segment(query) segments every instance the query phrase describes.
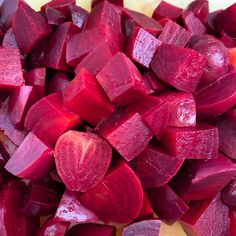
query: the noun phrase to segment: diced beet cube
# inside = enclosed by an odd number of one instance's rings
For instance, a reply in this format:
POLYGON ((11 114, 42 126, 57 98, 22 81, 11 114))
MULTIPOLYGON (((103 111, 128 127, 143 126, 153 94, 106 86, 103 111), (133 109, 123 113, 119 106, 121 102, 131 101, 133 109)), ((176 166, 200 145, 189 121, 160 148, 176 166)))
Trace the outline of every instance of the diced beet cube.
POLYGON ((151 206, 151 204, 149 200, 148 196, 146 192, 144 192, 143 198, 143 202, 141 211, 140 211, 138 216, 137 219, 149 219, 153 217, 153 210, 151 206))
POLYGON ((55 72, 54 76, 53 74, 49 82, 48 88, 48 92, 51 93, 53 93, 58 92, 63 90, 68 86, 70 82, 69 78, 66 73, 58 71, 59 72, 55 72))
POLYGON ((176 23, 170 20, 169 19, 163 28, 163 29, 159 37, 157 38, 162 42, 167 44, 171 44, 177 46, 183 47, 187 44, 191 37, 191 33, 187 31, 182 27, 176 23))
POLYGON ((155 20, 160 20, 164 18, 168 18, 174 21, 176 21, 180 16, 183 10, 183 9, 173 5, 167 2, 163 1, 162 0, 154 11, 152 18, 157 19, 155 20))
POLYGON ((39 179, 45 176, 49 171, 52 167, 53 164, 52 149, 47 146, 32 133, 30 132, 24 140, 19 147, 12 155, 5 167, 9 172, 16 176, 23 178, 35 180, 33 179, 39 179))
POLYGON ((27 5, 25 2, 20 1, 19 6, 16 11, 13 18, 13 31, 20 49, 21 49, 23 53, 29 53, 37 44, 39 42, 44 38, 51 33, 51 29, 44 18, 27 5))
POLYGON ((53 147, 57 140, 63 133, 80 125, 81 120, 78 116, 70 112, 62 107, 62 97, 60 93, 55 93, 41 99, 36 103, 32 106, 27 114, 25 121, 25 127, 32 132, 40 139, 46 144, 53 147))
POLYGON ((12 28, 11 28, 5 33, 2 44, 3 48, 8 48, 19 49, 18 45, 15 38, 14 33, 12 28))
POLYGON ((168 155, 166 152, 155 144, 150 144, 136 159, 136 172, 141 182, 143 187, 146 188, 158 187, 164 185, 171 180, 171 179, 179 170, 184 161, 184 158, 180 158, 173 156, 168 155))
POLYGON ((142 28, 136 26, 133 30, 131 35, 129 36, 128 41, 126 47, 126 55, 135 62, 147 68, 149 68, 150 62, 151 62, 154 55, 157 47, 161 45, 161 42, 152 35, 142 28))
POLYGON ((97 216, 83 205, 79 200, 79 195, 73 192, 66 190, 61 200, 57 210, 55 214, 55 219, 59 221, 66 222, 76 222, 81 223, 98 222, 99 220, 97 216))
POLYGON ((99 82, 107 94, 111 101, 120 105, 127 105, 138 99, 141 95, 145 93, 145 87, 143 79, 141 75, 138 70, 127 56, 120 52, 113 56, 112 58, 105 66, 97 75, 96 77, 99 82))
POLYGON ((187 201, 204 199, 211 197, 215 195, 223 189, 236 174, 236 167, 234 163, 233 163, 226 157, 222 154, 220 152, 217 159, 201 160, 189 161, 184 167, 177 175, 173 181, 173 185, 174 189, 183 199, 187 201))
POLYGON ((89 15, 88 11, 87 11, 84 9, 76 5, 70 5, 69 7, 71 15, 71 18, 74 25, 81 29, 82 29, 89 15))
POLYGON ((10 98, 9 103, 9 116, 13 125, 18 129, 23 129, 24 125, 24 120, 29 109, 37 100, 37 97, 33 87, 31 86, 22 86, 16 89, 15 89, 10 98))
POLYGON ((230 225, 230 236, 232 236, 236 235, 236 212, 231 210, 229 213, 230 225))
POLYGON ((173 45, 165 45, 163 44, 157 48, 155 55, 151 63, 151 67, 153 71, 161 80, 182 91, 187 92, 191 92, 195 91, 197 87, 201 77, 203 73, 203 69, 206 62, 204 57, 203 57, 195 51, 191 49, 178 47, 173 45))
POLYGON ((1 64, 0 73, 0 88, 5 89, 9 89, 16 88, 24 84, 24 80, 22 72, 21 64, 20 53, 18 49, 2 49, 4 48, 0 49, 0 66, 1 64))
POLYGON ((187 10, 188 8, 188 10, 193 12, 195 16, 196 17, 203 23, 205 23, 207 20, 209 13, 209 5, 208 0, 194 0, 193 2, 189 4, 187 10))
MULTIPOLYGON (((123 1, 125 0, 106 0, 111 3, 122 7, 124 5, 123 1)), ((92 8, 95 7, 95 6, 105 0, 92 0, 92 8)))
POLYGON ((95 186, 105 175, 109 167, 111 161, 112 155, 112 149, 110 145, 104 140, 97 135, 92 133, 86 133, 75 131, 68 131, 61 136, 58 140, 55 147, 54 153, 57 171, 66 186, 68 190, 74 191, 85 192, 95 186))
POLYGON ((196 124, 196 106, 194 98, 192 94, 191 93, 177 92, 167 92, 165 93, 160 95, 159 97, 162 101, 167 103, 169 107, 170 112, 168 124, 169 126, 182 127, 194 127, 196 124))
POLYGON ((119 223, 127 223, 135 219, 138 215, 142 207, 143 199, 143 191, 140 182, 138 178, 132 170, 126 163, 122 161, 112 168, 108 174, 93 188, 89 190, 81 196, 82 202, 90 209, 101 219, 105 221, 111 221, 119 223))
POLYGON ((174 127, 167 127, 164 132, 161 139, 162 144, 170 154, 179 158, 194 159, 213 159, 217 158, 219 145, 218 128, 205 124, 199 124, 195 127, 180 128, 174 127))
POLYGON ((61 12, 57 10, 54 8, 50 7, 46 7, 45 14, 47 19, 47 23, 50 25, 57 25, 57 26, 63 23, 66 19, 65 20, 65 15, 61 12))
POLYGON ((226 187, 222 190, 221 194, 221 198, 225 205, 226 205, 233 210, 236 210, 236 177, 234 177, 226 187))
POLYGON ((223 236, 229 235, 229 226, 230 222, 228 216, 228 212, 229 212, 228 208, 224 205, 220 199, 219 195, 218 195, 212 199, 207 199, 201 202, 197 202, 193 203, 190 209, 187 213, 181 220, 180 222, 187 234, 193 236, 198 235, 205 236, 209 236, 209 231, 213 235, 223 236))
POLYGON ((147 190, 150 201, 153 209, 158 216, 163 220, 170 224, 172 224, 176 221, 180 219, 188 210, 189 208, 185 202, 168 186, 170 185, 164 185, 164 186, 157 188, 152 188, 147 190))
POLYGON ((96 78, 89 74, 86 69, 82 69, 76 76, 62 92, 63 98, 63 106, 69 110, 77 114, 84 120, 88 122, 93 125, 97 125, 102 119, 107 117, 113 112, 114 108, 112 104, 100 85, 97 81, 96 78))

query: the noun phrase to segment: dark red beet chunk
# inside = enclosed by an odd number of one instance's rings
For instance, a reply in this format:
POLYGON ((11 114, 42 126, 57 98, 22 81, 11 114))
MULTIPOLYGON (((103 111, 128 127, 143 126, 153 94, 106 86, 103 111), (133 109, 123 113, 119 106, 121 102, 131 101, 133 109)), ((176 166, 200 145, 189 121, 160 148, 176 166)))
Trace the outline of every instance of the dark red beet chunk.
POLYGON ((194 159, 213 159, 217 158, 219 145, 218 128, 205 124, 199 124, 195 127, 182 128, 168 127, 166 128, 161 139, 162 144, 170 154, 179 158, 194 159))
POLYGON ((173 45, 166 45, 162 44, 164 45, 159 46, 151 63, 151 67, 153 71, 161 80, 182 91, 187 92, 191 92, 195 91, 197 87, 201 77, 203 73, 203 69, 206 62, 204 58, 195 51, 191 49, 178 47, 173 45))
POLYGON ((232 236, 236 235, 236 213, 235 211, 231 211, 229 212, 230 226, 230 236, 232 236))
POLYGON ((50 25, 57 25, 57 26, 63 23, 66 19, 65 20, 65 15, 59 11, 51 7, 46 7, 45 14, 47 19, 47 23, 50 25))
POLYGON ((55 73, 51 78, 49 82, 48 88, 48 92, 50 93, 53 93, 58 92, 63 90, 69 85, 70 81, 66 73, 58 71, 59 72, 55 72, 55 73))
POLYGON ((209 5, 208 0, 196 0, 194 1, 188 5, 188 10, 193 12, 196 17, 203 23, 205 23, 207 20, 209 13, 209 5))
POLYGON ((227 205, 230 208, 234 210, 236 210, 236 178, 234 177, 230 182, 222 191, 221 196, 222 200, 226 206, 227 205))
POLYGON ((128 165, 124 162, 119 162, 96 186, 88 191, 82 195, 81 199, 83 203, 97 215, 101 219, 105 221, 113 221, 119 223, 127 223, 135 219, 138 215, 142 207, 143 199, 143 191, 140 182, 138 178, 128 165))
MULTIPOLYGON (((123 6, 123 0, 106 0, 111 3, 119 6, 123 6)), ((92 0, 92 8, 103 1, 104 0, 92 0)))
POLYGON ((157 188, 152 188, 147 190, 150 201, 153 209, 158 216, 163 220, 170 224, 171 224, 178 220, 185 215, 189 208, 183 200, 167 185, 157 188))
POLYGON ((144 192, 143 199, 143 203, 141 211, 140 211, 138 216, 137 219, 149 219, 153 217, 153 210, 151 206, 151 204, 149 200, 148 196, 146 192, 144 192))
POLYGON ((20 49, 21 49, 23 53, 29 53, 36 45, 39 42, 44 38, 51 33, 51 29, 49 25, 47 25, 46 21, 41 15, 36 12, 25 3, 20 1, 19 6, 16 11, 13 18, 13 31, 20 49))
POLYGON ((8 30, 4 36, 2 44, 3 48, 8 48, 19 49, 18 45, 15 38, 14 33, 12 28, 8 29, 8 30))
POLYGON ((84 25, 89 15, 89 13, 84 9, 76 5, 70 5, 69 7, 71 15, 71 17, 73 24, 77 26, 78 28, 82 29, 82 28, 84 25))
POLYGON ((234 38, 232 38, 225 33, 223 31, 222 36, 220 39, 220 40, 225 46, 225 47, 229 48, 233 48, 236 47, 236 42, 234 38))
POLYGON ((154 55, 157 47, 161 45, 161 42, 152 35, 142 28, 138 27, 135 27, 132 33, 129 37, 128 41, 126 45, 126 54, 130 59, 139 64, 147 68, 149 68, 150 62, 151 62, 154 55))

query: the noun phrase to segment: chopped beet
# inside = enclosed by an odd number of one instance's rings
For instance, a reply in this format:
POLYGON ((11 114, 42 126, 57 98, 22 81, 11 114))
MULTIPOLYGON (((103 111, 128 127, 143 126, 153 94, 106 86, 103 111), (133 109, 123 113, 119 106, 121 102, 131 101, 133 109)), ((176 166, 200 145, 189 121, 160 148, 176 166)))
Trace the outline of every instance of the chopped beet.
POLYGON ((99 220, 97 216, 83 205, 79 200, 79 195, 73 192, 66 190, 61 200, 57 210, 55 214, 55 219, 59 221, 66 222, 76 222, 81 223, 98 222, 99 220))
POLYGON ((66 19, 65 20, 65 15, 61 12, 54 8, 50 7, 46 7, 45 14, 47 19, 47 23, 50 25, 57 25, 57 26, 63 23, 66 19))
POLYGON ((16 11, 13 18, 13 31, 20 49, 21 49, 23 53, 29 53, 37 44, 39 42, 44 38, 51 33, 51 29, 44 18, 27 5, 25 2, 20 1, 19 6, 16 11))
POLYGON ((164 185, 164 186, 156 188, 152 188, 147 190, 150 201, 153 209, 158 216, 163 220, 170 224, 172 224, 176 221, 183 217, 186 212, 187 212, 189 208, 183 200, 167 185, 164 185))
POLYGON ((222 38, 221 36, 220 41, 226 46, 224 47, 231 48, 232 48, 236 47, 236 43, 235 39, 229 36, 224 32, 222 34, 222 38))
MULTIPOLYGON (((124 4, 124 2, 123 4, 124 0, 106 0, 111 3, 122 7, 124 4)), ((103 1, 105 0, 92 0, 92 8, 103 1)))
POLYGON ((155 55, 151 63, 151 67, 153 71, 161 80, 182 91, 187 92, 191 92, 195 91, 201 78, 206 61, 202 56, 195 51, 191 49, 178 47, 173 45, 166 45, 162 44, 162 45, 158 47, 155 55))
POLYGON ((145 191, 143 197, 143 202, 142 207, 137 218, 137 219, 141 220, 139 219, 149 219, 153 217, 153 210, 147 194, 145 191))
POLYGON ((230 236, 232 236, 236 235, 236 212, 231 210, 229 213, 230 225, 230 236))
POLYGON ((77 191, 84 192, 93 187, 104 177, 109 167, 111 161, 112 155, 112 148, 105 140, 101 139, 98 135, 91 133, 84 133, 76 131, 68 131, 59 138, 56 145, 54 153, 57 171, 59 175, 68 189, 72 191, 77 191))
POLYGON ((105 91, 112 102, 117 103, 120 105, 127 105, 138 99, 141 95, 145 93, 145 87, 144 82, 140 73, 128 57, 124 53, 119 52, 114 56, 112 58, 105 66, 97 75, 96 77, 99 82, 102 86, 105 91))
POLYGON ((88 122, 93 125, 97 125, 101 120, 109 116, 113 112, 114 108, 112 104, 100 85, 97 81, 96 78, 89 74, 86 69, 82 69, 76 76, 62 92, 63 98, 63 103, 64 107, 79 115, 82 119, 88 122), (91 111, 95 111, 92 114, 91 111))
POLYGON ((161 42, 152 35, 142 28, 138 27, 135 27, 132 32, 128 39, 126 47, 126 55, 135 62, 147 68, 149 68, 150 62, 151 62, 154 55, 157 47, 161 45, 161 42))
POLYGON ((189 4, 187 10, 188 8, 188 10, 193 12, 195 16, 196 17, 203 23, 205 23, 207 20, 209 13, 209 5, 208 0, 194 0, 193 2, 189 4))
POLYGON ((88 11, 87 11, 84 9, 76 5, 70 5, 69 7, 71 15, 71 18, 74 25, 81 29, 84 25, 89 15, 88 11))
POLYGON ((221 8, 220 10, 219 10, 212 12, 209 13, 206 25, 208 33, 212 34, 214 34, 212 35, 217 34, 216 25, 215 20, 216 22, 216 17, 219 13, 223 11, 221 8))
POLYGON ((59 72, 55 72, 55 74, 53 74, 49 82, 48 88, 48 92, 51 93, 53 93, 58 92, 63 90, 68 86, 70 82, 69 78, 65 72, 63 72, 57 71, 59 72))
POLYGON ((39 138, 44 142, 50 146, 54 146, 58 138, 65 132, 80 125, 81 119, 75 114, 70 112, 62 107, 62 97, 60 93, 55 93, 41 99, 32 106, 27 114, 25 121, 25 127, 32 132, 39 138))
POLYGON ((121 161, 112 169, 111 169, 109 173, 93 188, 84 193, 81 198, 82 202, 89 208, 101 219, 105 221, 111 221, 119 223, 127 223, 135 219, 138 215, 142 207, 143 199, 143 191, 140 182, 138 178, 128 165, 125 162, 121 161))
POLYGON ((161 139, 162 144, 170 154, 179 158, 194 159, 213 159, 217 158, 219 145, 218 129, 216 127, 209 125, 200 123, 195 127, 180 128, 174 127, 167 127, 165 130, 161 139))
POLYGON ((9 28, 7 32, 5 33, 2 44, 3 48, 8 48, 19 49, 19 48, 14 35, 13 28, 9 28))
POLYGON ((168 92, 161 94, 159 97, 162 101, 167 103, 169 107, 170 112, 168 124, 169 126, 182 127, 194 127, 196 124, 196 106, 194 98, 192 94, 191 93, 177 92, 168 92))
POLYGON ((222 190, 221 194, 221 198, 225 205, 226 205, 233 210, 236 210, 236 177, 234 177, 226 187, 222 190))
POLYGON ((39 179, 45 176, 51 169, 53 164, 52 149, 39 140, 34 134, 30 132, 24 140, 19 147, 12 155, 5 167, 9 172, 16 176, 23 178, 35 180, 33 179, 39 179))

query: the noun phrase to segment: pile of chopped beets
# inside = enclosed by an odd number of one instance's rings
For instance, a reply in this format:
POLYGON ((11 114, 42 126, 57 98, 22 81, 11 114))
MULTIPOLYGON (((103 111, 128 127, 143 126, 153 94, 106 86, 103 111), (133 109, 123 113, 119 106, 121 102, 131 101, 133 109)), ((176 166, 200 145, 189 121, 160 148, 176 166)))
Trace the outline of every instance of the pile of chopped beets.
POLYGON ((179 220, 188 236, 236 236, 236 26, 236 3, 225 10, 209 13, 207 0, 195 0, 185 10, 162 1, 154 11, 152 18, 123 7, 123 1, 93 1, 91 13, 75 5, 75 0, 53 0, 42 7, 40 12, 35 11, 22 0, 2 0, 0 8, 0 147, 0 236, 115 236, 118 224, 123 224, 122 236, 158 236, 162 221, 170 225, 179 220))

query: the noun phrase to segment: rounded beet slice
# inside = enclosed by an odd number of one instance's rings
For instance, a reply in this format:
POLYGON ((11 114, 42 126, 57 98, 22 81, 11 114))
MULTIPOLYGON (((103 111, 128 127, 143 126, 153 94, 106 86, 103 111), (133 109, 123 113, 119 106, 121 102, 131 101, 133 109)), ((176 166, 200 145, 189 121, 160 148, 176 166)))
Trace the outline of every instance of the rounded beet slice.
POLYGON ((55 150, 54 152, 57 171, 59 175, 68 189, 72 191, 77 191, 84 192, 89 189, 93 187, 103 178, 107 171, 111 160, 112 154, 112 148, 105 140, 101 139, 98 135, 90 133, 86 133, 75 131, 68 131, 59 138, 56 144, 55 150))

